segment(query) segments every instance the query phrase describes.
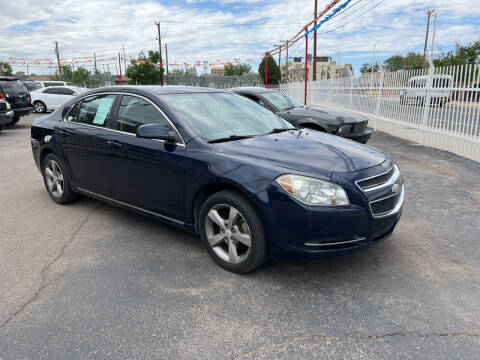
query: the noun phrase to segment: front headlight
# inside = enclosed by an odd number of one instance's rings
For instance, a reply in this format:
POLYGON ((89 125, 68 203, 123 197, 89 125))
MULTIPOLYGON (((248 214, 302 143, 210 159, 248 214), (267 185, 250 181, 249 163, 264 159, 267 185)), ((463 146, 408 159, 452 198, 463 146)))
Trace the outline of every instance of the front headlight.
POLYGON ((281 187, 296 199, 308 205, 330 206, 349 205, 349 200, 347 195, 342 187, 328 181, 291 174, 287 174, 279 177, 275 180, 281 187))
POLYGON ((337 134, 346 134, 350 133, 352 128, 352 124, 344 124, 339 127, 337 131, 337 134))

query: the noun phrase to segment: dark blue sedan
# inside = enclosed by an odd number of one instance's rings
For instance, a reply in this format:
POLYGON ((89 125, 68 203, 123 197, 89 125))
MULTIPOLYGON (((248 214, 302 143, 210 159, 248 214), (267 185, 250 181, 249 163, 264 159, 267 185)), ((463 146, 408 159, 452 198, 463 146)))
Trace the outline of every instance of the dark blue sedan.
POLYGON ((35 162, 42 173, 47 191, 55 202, 66 205, 82 194, 158 219, 200 235, 213 259, 221 266, 233 272, 244 273, 259 267, 269 257, 316 257, 341 254, 364 247, 386 238, 392 233, 401 216, 404 194, 403 179, 396 164, 382 153, 369 147, 325 133, 295 128, 284 120, 256 103, 227 91, 202 88, 142 86, 101 88, 82 94, 47 116, 34 120, 31 131, 31 141, 35 162))

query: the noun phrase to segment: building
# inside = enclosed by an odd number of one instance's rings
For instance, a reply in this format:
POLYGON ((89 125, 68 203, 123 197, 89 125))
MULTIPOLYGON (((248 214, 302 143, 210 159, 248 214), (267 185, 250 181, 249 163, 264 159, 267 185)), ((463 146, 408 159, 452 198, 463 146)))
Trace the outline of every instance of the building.
POLYGON ((211 70, 211 75, 214 76, 224 76, 225 74, 225 70, 223 66, 219 67, 212 67, 211 70))
MULTIPOLYGON (((328 56, 317 56, 316 61, 316 76, 317 80, 345 77, 350 76, 350 72, 352 71, 352 64, 347 64, 339 65, 328 56)), ((287 65, 285 64, 281 65, 282 82, 291 81, 289 82, 304 81, 305 77, 305 62, 299 57, 295 57, 293 62, 288 61, 288 75, 287 72, 287 65)), ((313 80, 313 56, 310 54, 306 55, 308 60, 307 75, 309 81, 313 80)))

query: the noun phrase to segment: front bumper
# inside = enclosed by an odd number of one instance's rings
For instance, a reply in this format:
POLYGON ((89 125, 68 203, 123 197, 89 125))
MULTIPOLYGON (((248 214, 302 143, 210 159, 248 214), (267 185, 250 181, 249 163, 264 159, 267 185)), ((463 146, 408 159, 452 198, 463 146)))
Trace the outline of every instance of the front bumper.
POLYGON ((371 137, 373 130, 372 128, 365 128, 363 131, 354 133, 350 133, 343 135, 338 135, 361 143, 366 143, 371 137))
POLYGON ((0 113, 0 126, 6 125, 11 123, 13 121, 14 117, 14 112, 11 110, 8 111, 4 113, 0 113))
POLYGON ((393 210, 383 216, 373 216, 369 205, 369 201, 362 192, 353 185, 348 190, 345 184, 341 184, 348 192, 351 204, 347 206, 329 207, 311 206, 303 204, 295 200, 276 184, 271 184, 263 194, 258 194, 260 199, 266 199, 260 207, 268 242, 270 256, 274 258, 320 258, 341 255, 379 242, 389 237, 395 229, 401 217, 403 209, 404 190, 403 186, 398 201, 393 210))

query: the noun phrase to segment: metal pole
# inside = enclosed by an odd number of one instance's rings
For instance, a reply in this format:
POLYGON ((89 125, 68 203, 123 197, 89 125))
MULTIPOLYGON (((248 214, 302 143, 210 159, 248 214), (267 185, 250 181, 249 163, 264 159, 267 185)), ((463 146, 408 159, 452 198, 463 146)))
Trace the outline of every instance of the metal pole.
POLYGON ((373 73, 374 65, 375 53, 376 43, 374 43, 372 59, 372 63, 371 76, 370 87, 373 88, 373 73))
MULTIPOLYGON (((317 30, 314 30, 314 35, 313 60, 313 81, 316 81, 316 68, 317 48, 317 30)), ((314 7, 314 20, 315 18, 314 26, 318 25, 317 24, 317 4, 318 0, 315 0, 314 7)))
POLYGON ((431 57, 433 60, 434 50, 435 37, 436 29, 437 17, 437 13, 435 10, 434 15, 434 22, 432 38, 431 51, 431 57))
MULTIPOLYGON (((304 105, 307 105, 307 91, 308 73, 308 35, 305 36, 306 41, 305 54, 305 81, 304 100, 304 105)), ((306 26, 305 31, 306 33, 308 29, 308 28, 306 26)))

